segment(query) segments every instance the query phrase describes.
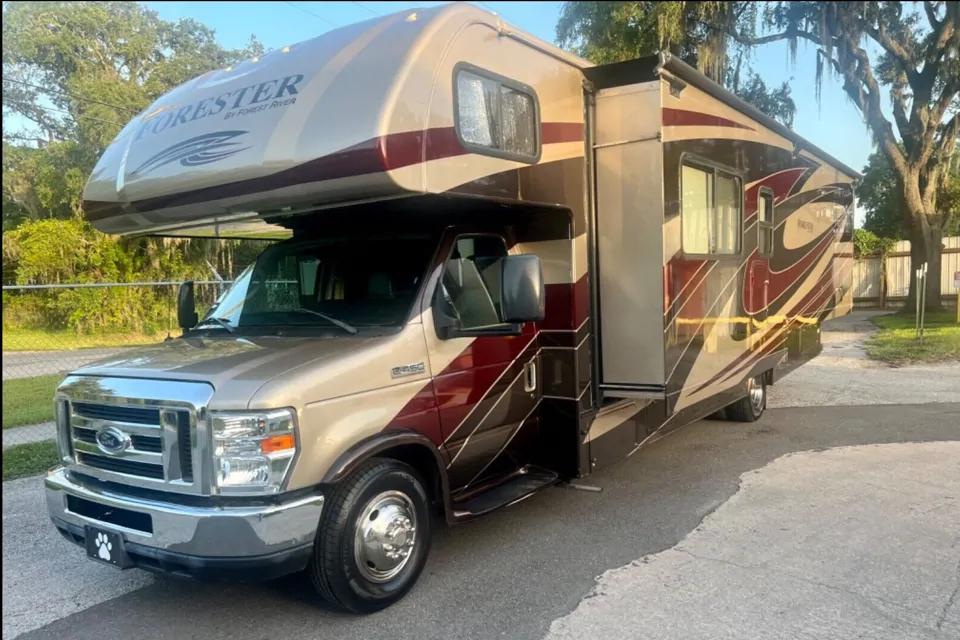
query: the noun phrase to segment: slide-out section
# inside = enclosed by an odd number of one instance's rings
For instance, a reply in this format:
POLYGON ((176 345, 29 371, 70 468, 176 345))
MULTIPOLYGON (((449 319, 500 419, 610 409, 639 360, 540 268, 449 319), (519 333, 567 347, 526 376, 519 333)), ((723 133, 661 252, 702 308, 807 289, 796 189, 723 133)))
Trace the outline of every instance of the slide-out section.
POLYGON ((660 139, 660 82, 653 81, 602 89, 596 93, 594 149, 596 178, 596 238, 599 297, 600 385, 605 398, 663 399, 665 384, 663 307, 662 154, 660 139))

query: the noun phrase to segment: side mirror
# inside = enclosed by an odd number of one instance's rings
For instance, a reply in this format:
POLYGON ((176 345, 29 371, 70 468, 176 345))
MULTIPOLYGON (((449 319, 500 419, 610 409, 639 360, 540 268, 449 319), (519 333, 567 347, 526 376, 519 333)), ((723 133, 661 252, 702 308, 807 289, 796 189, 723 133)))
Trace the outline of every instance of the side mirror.
POLYGON ((199 318, 195 306, 194 281, 188 281, 181 284, 178 292, 177 309, 178 324, 181 329, 185 330, 190 329, 197 325, 199 318))
POLYGON ((545 318, 545 287, 540 259, 534 254, 506 256, 502 261, 501 282, 501 306, 504 322, 511 323, 540 322, 545 318))

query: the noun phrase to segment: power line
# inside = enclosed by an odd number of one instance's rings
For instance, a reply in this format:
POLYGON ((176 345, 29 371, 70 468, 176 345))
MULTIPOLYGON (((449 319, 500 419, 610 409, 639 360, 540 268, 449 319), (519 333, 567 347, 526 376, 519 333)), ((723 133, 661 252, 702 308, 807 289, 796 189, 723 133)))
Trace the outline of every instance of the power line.
POLYGON ((37 108, 47 111, 52 111, 78 118, 85 118, 106 124, 114 125, 119 127, 122 129, 125 125, 117 122, 83 114, 75 114, 68 111, 52 107, 47 107, 39 105, 36 105, 37 108))
POLYGON ((353 4, 369 12, 374 15, 378 16, 382 16, 382 14, 363 4, 355 0, 351 0, 353 4))
POLYGON ((305 8, 293 3, 288 0, 284 0, 285 3, 304 12, 325 22, 335 27, 339 27, 339 25, 330 19, 313 12, 305 8))
POLYGON ((94 99, 85 97, 55 89, 42 87, 31 83, 3 76, 2 80, 6 82, 11 82, 33 88, 43 92, 64 96, 78 100, 85 101, 106 106, 137 115, 139 112, 133 109, 94 99))

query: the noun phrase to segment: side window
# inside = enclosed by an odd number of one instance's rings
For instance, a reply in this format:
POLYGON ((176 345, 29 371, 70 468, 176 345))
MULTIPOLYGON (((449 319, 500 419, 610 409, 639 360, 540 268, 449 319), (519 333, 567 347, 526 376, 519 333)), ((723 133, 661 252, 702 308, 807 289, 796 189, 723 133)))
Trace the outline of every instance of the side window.
POLYGON ((684 163, 681 169, 681 210, 682 244, 684 253, 695 255, 734 255, 739 254, 742 217, 742 184, 739 177, 715 168, 684 163))
POLYGON ((774 249, 774 232, 775 226, 773 214, 774 208, 774 200, 772 192, 765 190, 760 192, 758 200, 758 251, 760 256, 768 257, 773 255, 774 249))
POLYGON ((456 72, 457 131, 463 143, 469 147, 479 148, 477 152, 520 159, 535 160, 539 154, 539 124, 535 98, 532 91, 518 84, 485 76, 477 72, 461 69, 456 72))
POLYGON ((301 296, 305 298, 313 297, 316 290, 316 284, 319 262, 316 258, 310 257, 301 257, 299 262, 300 272, 300 278, 301 296))
POLYGON ((476 235, 459 237, 450 256, 445 264, 437 290, 435 301, 439 311, 453 322, 453 329, 464 331, 501 331, 511 326, 501 320, 501 274, 502 260, 507 254, 506 244, 501 237, 476 235))

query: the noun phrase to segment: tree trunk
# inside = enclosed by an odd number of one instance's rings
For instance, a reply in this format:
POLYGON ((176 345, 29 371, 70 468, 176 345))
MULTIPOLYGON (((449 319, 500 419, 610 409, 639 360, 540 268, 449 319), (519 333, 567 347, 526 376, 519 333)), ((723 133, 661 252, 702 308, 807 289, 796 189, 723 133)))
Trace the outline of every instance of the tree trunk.
POLYGON ((913 217, 910 231, 911 251, 911 271, 909 295, 907 305, 908 309, 916 309, 917 283, 916 273, 926 262, 927 270, 925 307, 927 311, 937 311, 942 310, 941 292, 942 248, 942 228, 938 225, 929 223, 929 218, 922 214, 913 217))

